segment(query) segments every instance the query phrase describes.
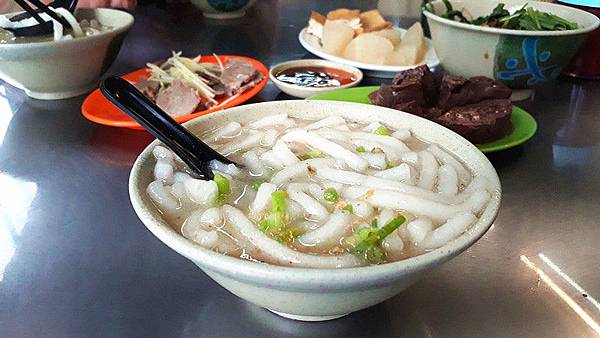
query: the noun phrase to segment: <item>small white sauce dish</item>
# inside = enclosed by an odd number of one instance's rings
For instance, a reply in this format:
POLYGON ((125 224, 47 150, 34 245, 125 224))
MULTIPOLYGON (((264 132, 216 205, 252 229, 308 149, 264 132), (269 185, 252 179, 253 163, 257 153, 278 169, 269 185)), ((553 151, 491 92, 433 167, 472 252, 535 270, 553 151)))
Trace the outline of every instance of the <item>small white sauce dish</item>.
POLYGON ((322 93, 355 86, 361 82, 363 77, 362 73, 358 68, 325 60, 317 59, 301 59, 280 63, 271 67, 269 74, 271 80, 280 90, 289 95, 299 98, 305 98, 322 93), (291 68, 300 68, 303 67, 320 67, 333 68, 353 74, 355 80, 349 83, 340 86, 320 87, 310 87, 295 85, 278 80, 276 77, 281 72, 291 68))

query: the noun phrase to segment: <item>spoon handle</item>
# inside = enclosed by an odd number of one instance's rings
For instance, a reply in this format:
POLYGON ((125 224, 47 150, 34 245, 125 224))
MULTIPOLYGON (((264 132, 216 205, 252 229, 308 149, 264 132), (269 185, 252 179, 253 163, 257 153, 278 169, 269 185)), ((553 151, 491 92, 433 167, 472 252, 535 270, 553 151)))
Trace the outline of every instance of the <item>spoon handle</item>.
POLYGON ((105 79, 100 86, 101 92, 113 103, 171 149, 202 179, 213 179, 213 174, 209 167, 209 162, 215 159, 227 164, 234 163, 197 138, 186 129, 179 124, 152 102, 131 84, 120 77, 112 76, 105 79))

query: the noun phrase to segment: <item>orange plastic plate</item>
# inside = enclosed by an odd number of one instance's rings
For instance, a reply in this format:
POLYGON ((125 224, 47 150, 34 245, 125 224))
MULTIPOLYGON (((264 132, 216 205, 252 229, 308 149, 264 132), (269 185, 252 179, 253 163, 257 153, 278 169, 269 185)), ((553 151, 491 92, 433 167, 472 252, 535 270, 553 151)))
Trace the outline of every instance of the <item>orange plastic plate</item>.
MULTIPOLYGON (((101 94, 100 90, 96 88, 85 100, 82 105, 81 111, 83 116, 89 120, 99 124, 117 127, 123 127, 141 130, 144 128, 124 113, 101 94)), ((227 98, 216 100, 220 103, 214 107, 207 110, 198 111, 191 114, 174 118, 177 122, 182 123, 202 115, 239 105, 250 99, 263 89, 268 81, 269 77, 268 71, 265 65, 254 59, 242 56, 222 55, 218 57, 224 64, 228 59, 235 58, 243 60, 251 63, 263 76, 263 80, 253 87, 233 98, 227 98)), ((148 70, 145 68, 124 75, 123 78, 133 83, 137 82, 149 75, 148 70)), ((217 63, 215 56, 205 56, 200 59, 200 62, 206 62, 217 63)))

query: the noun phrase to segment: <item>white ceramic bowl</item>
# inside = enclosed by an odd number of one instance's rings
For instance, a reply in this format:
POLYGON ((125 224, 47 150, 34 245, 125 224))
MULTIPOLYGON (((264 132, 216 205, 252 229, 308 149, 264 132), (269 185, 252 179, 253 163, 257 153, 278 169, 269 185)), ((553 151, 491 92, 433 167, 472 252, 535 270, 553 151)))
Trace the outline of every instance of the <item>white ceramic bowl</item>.
MULTIPOLYGON (((504 84, 513 89, 524 89, 531 88, 540 83, 554 79, 567 64, 576 52, 588 33, 598 27, 600 20, 592 14, 575 8, 544 2, 524 0, 502 0, 510 12, 520 8, 525 4, 540 11, 548 12, 578 23, 580 28, 567 31, 523 31, 485 27, 467 24, 443 18, 437 15, 445 12, 445 7, 441 0, 432 1, 436 14, 424 10, 431 33, 433 45, 442 65, 449 73, 466 77, 479 76, 486 76, 504 84)), ((499 2, 495 0, 450 0, 454 8, 471 14, 473 18, 483 15, 488 15, 499 2)))
POLYGON ((383 121, 395 128, 410 128, 417 137, 441 145, 460 159, 474 174, 488 176, 493 188, 492 198, 476 224, 458 238, 438 249, 409 259, 387 264, 345 269, 315 269, 286 267, 257 263, 217 253, 204 248, 185 238, 166 223, 146 193, 147 186, 153 179, 153 168, 155 161, 151 150, 159 143, 155 140, 139 156, 132 169, 129 182, 129 193, 134 210, 148 229, 169 247, 192 261, 214 280, 237 296, 288 318, 311 321, 332 319, 379 303, 397 294, 415 282, 427 272, 456 256, 477 241, 488 229, 496 217, 499 208, 501 192, 499 179, 491 163, 474 145, 455 133, 437 124, 414 115, 382 107, 347 102, 294 100, 258 103, 228 109, 199 117, 183 125, 196 134, 232 121, 247 122, 272 114, 287 113, 291 116, 317 119, 336 114, 357 121, 383 121))
POLYGON ((212 19, 232 19, 241 17, 245 15, 246 9, 254 4, 255 0, 191 0, 191 3, 202 10, 203 15, 212 19))
POLYGON ((296 60, 280 63, 272 67, 271 68, 269 74, 271 80, 280 90, 289 95, 300 98, 306 98, 313 95, 331 91, 355 86, 362 81, 363 75, 359 69, 355 67, 324 60, 316 59, 304 59, 300 60, 296 60), (287 69, 308 66, 313 66, 333 68, 341 70, 353 74, 356 80, 347 84, 336 87, 324 87, 320 88, 312 87, 304 87, 291 84, 280 81, 276 77, 277 74, 287 69))
POLYGON ((113 28, 100 34, 68 40, 16 44, 0 44, 0 77, 11 85, 25 90, 26 94, 31 97, 44 100, 68 98, 86 93, 97 87, 99 78, 108 68, 117 56, 126 32, 134 22, 133 16, 126 12, 113 9, 79 9, 76 13, 77 19, 96 19, 102 24, 113 28))

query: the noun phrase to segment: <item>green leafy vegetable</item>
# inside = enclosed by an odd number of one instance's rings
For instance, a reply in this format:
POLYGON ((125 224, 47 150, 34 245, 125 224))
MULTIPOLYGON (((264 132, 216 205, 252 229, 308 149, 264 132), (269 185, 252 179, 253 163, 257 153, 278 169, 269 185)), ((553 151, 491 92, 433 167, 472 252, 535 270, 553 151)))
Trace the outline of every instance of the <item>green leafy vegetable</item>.
POLYGON ((327 188, 324 192, 324 198, 327 202, 331 202, 334 203, 338 201, 338 195, 337 191, 333 188, 327 188))
POLYGON ((374 134, 387 136, 391 135, 392 132, 387 128, 385 126, 381 126, 374 130, 374 134))
MULTIPOLYGON (((577 22, 572 22, 553 14, 539 11, 531 7, 527 7, 527 3, 522 7, 511 14, 505 7, 505 4, 501 3, 496 6, 488 16, 481 16, 471 21, 466 18, 461 11, 455 10, 449 0, 442 0, 446 8, 446 12, 439 16, 448 19, 476 25, 519 30, 556 31, 569 30, 578 29, 577 22)), ((434 13, 433 7, 429 2, 423 6, 424 10, 434 13)))
POLYGON ((376 220, 374 220, 375 225, 372 224, 370 228, 363 228, 349 237, 345 239, 348 251, 353 254, 363 258, 373 264, 379 264, 384 262, 386 257, 386 253, 381 247, 381 241, 406 222, 405 216, 399 215, 398 216, 383 226, 382 228, 378 229, 376 224, 376 220))
POLYGON ((294 240, 294 238, 301 234, 301 230, 296 228, 291 228, 286 225, 289 223, 289 217, 287 213, 287 206, 286 201, 287 193, 284 191, 276 191, 271 194, 271 209, 258 224, 258 228, 272 238, 282 243, 285 242, 290 242, 294 240))
POLYGON ((357 146, 355 150, 360 153, 362 153, 366 152, 366 150, 364 146, 357 146))

